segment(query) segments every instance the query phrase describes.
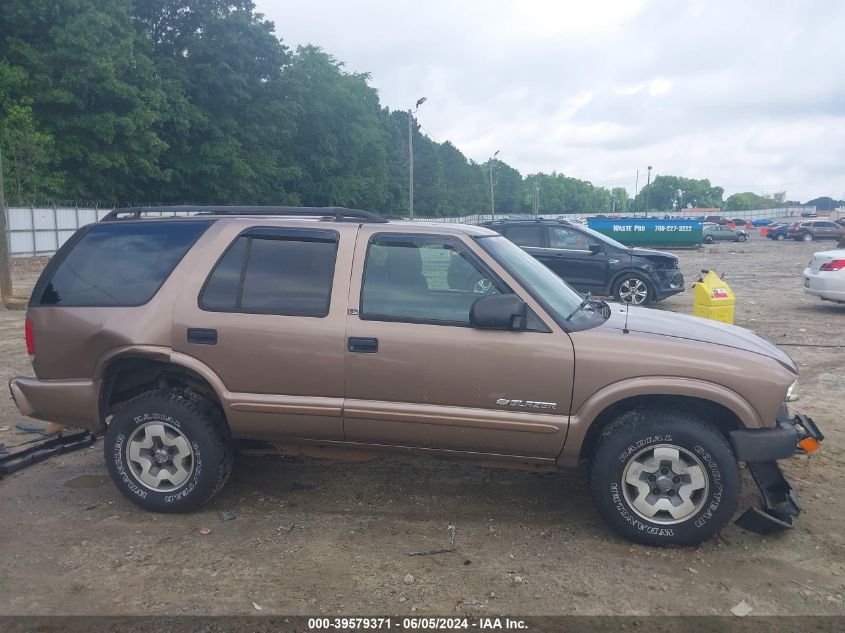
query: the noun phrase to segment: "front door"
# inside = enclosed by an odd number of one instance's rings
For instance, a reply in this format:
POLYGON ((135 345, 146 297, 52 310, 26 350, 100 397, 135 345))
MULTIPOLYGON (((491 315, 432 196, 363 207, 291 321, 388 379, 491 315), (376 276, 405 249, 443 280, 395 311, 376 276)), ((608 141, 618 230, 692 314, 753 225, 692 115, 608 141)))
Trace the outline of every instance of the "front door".
POLYGON ((539 260, 572 286, 582 292, 590 292, 594 294, 602 294, 607 286, 609 265, 607 253, 603 250, 590 250, 594 249, 602 249, 604 245, 596 238, 571 228, 562 226, 550 226, 548 236, 549 247, 531 253, 539 260))
POLYGON ((362 226, 356 248, 347 321, 346 396, 344 407, 344 425, 346 440, 365 443, 516 456, 555 458, 562 448, 568 422, 574 364, 572 343, 566 333, 534 314, 530 320, 532 331, 496 331, 471 328, 469 316, 473 301, 486 294, 513 292, 514 284, 485 264, 478 245, 459 237, 426 232, 404 233, 375 226, 362 226), (467 278, 476 278, 476 283, 466 284, 467 278))

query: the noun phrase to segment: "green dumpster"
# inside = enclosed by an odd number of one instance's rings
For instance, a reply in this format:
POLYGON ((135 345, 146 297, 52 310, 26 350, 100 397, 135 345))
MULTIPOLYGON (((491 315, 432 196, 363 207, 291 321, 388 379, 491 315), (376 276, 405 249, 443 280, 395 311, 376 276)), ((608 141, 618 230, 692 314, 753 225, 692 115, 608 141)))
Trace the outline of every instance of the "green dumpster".
POLYGON ((678 247, 692 247, 702 242, 702 222, 697 220, 676 219, 638 218, 621 218, 619 219, 588 219, 588 226, 593 229, 629 246, 678 247))

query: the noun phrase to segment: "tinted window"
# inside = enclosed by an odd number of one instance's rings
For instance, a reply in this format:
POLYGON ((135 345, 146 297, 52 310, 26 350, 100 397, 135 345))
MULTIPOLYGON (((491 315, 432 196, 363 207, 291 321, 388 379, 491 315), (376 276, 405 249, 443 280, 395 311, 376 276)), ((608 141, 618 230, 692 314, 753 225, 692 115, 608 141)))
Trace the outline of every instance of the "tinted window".
POLYGON ((542 227, 539 225, 517 225, 504 228, 504 235, 511 241, 520 246, 538 247, 542 246, 542 227))
POLYGON ((498 294, 510 291, 481 268, 472 258, 451 241, 427 238, 414 238, 407 236, 382 236, 373 241, 368 248, 361 302, 361 318, 399 320, 468 325, 470 308, 475 300, 487 294, 498 294))
POLYGON ((210 276, 201 295, 200 306, 206 310, 323 317, 328 314, 331 290, 336 258, 337 242, 335 237, 321 238, 264 234, 240 236, 219 262, 210 276))
POLYGON ((241 274, 249 238, 243 237, 237 239, 217 265, 207 282, 201 297, 201 307, 211 310, 224 311, 234 311, 237 307, 241 274))
POLYGON ((40 305, 81 306, 131 306, 144 304, 152 298, 185 254, 209 226, 212 222, 192 221, 187 222, 171 221, 159 222, 145 221, 136 223, 116 222, 98 223, 89 229, 58 264, 39 299, 40 305))
POLYGON ((574 250, 588 250, 591 244, 600 244, 596 238, 570 228, 564 227, 550 227, 549 237, 550 241, 550 247, 554 248, 574 250))

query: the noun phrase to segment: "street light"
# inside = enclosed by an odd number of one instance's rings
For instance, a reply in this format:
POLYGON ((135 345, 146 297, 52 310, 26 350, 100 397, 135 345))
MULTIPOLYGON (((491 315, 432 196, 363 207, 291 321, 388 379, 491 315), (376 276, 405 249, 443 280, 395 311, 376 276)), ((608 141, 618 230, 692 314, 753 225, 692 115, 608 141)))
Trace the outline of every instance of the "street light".
POLYGON ((649 218, 649 207, 650 185, 650 178, 652 167, 650 164, 647 168, 648 177, 647 181, 646 194, 646 217, 649 218))
POLYGON ((497 155, 499 154, 500 150, 496 150, 490 160, 490 175, 491 197, 491 219, 495 221, 495 211, 494 190, 493 169, 493 165, 497 155))
POLYGON ((413 116, 417 110, 428 98, 423 97, 418 99, 413 110, 408 109, 408 137, 409 159, 409 216, 410 220, 414 220, 414 162, 413 145, 412 124, 413 116))

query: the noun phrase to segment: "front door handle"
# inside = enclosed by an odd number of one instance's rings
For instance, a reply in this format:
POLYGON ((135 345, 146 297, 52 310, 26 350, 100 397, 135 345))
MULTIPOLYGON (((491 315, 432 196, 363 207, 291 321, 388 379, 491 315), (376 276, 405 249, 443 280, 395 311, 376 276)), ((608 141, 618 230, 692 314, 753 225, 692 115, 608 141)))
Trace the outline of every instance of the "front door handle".
POLYGON ((349 352, 364 353, 378 353, 378 338, 358 337, 349 337, 348 340, 347 348, 349 352))

